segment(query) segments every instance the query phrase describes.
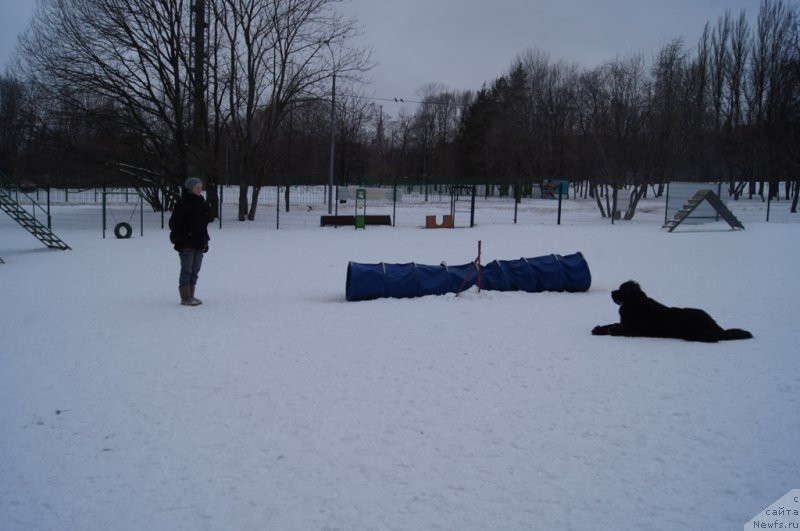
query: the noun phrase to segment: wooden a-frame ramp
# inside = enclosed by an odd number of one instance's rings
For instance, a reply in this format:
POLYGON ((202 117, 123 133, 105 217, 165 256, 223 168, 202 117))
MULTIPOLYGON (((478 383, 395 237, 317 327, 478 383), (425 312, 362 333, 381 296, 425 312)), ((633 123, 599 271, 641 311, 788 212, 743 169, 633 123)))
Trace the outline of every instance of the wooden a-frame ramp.
POLYGON ((691 213, 704 201, 707 201, 724 220, 730 225, 732 229, 744 229, 743 225, 729 209, 711 189, 703 189, 697 191, 681 209, 675 214, 674 218, 665 224, 664 228, 671 232, 681 224, 685 220, 690 217, 691 213))

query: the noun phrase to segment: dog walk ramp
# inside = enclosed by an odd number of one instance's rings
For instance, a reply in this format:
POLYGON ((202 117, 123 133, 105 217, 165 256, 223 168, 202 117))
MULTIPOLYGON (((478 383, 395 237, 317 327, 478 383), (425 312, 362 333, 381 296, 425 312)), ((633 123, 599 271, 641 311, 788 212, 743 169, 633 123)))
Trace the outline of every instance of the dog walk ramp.
POLYGON ((709 189, 703 189, 696 192, 689 200, 675 215, 673 219, 666 223, 665 227, 670 233, 682 223, 682 222, 691 217, 692 211, 693 213, 702 202, 707 201, 722 218, 730 225, 732 229, 744 229, 743 225, 731 211, 713 191, 709 189))

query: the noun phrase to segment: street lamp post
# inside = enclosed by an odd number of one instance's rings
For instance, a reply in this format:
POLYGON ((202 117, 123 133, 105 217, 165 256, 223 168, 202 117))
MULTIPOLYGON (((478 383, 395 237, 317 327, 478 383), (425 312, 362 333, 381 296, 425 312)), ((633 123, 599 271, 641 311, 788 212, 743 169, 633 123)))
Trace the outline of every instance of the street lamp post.
POLYGON ((332 95, 330 121, 330 149, 329 162, 328 203, 328 215, 332 214, 333 196, 334 155, 335 143, 335 108, 336 86, 336 73, 334 69, 332 80, 332 95))
POLYGON ((334 54, 331 48, 329 40, 324 41, 331 55, 331 65, 333 70, 331 96, 330 127, 330 143, 329 164, 328 187, 328 215, 332 214, 333 210, 333 186, 334 164, 335 136, 335 108, 336 86, 336 70, 334 54))

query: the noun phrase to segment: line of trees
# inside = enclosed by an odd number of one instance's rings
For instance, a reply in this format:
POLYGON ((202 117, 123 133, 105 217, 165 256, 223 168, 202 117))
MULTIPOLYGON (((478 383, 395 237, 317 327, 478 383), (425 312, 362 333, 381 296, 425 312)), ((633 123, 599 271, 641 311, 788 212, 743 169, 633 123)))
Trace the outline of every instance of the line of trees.
POLYGON ((762 0, 756 27, 751 28, 743 12, 737 17, 726 11, 714 25, 707 24, 693 52, 679 38, 661 47, 648 70, 642 57, 618 58, 590 71, 560 62, 552 63, 543 52, 526 52, 516 59, 508 73, 478 92, 463 119, 457 142, 461 150, 462 174, 477 179, 491 179, 514 183, 554 178, 589 182, 589 193, 596 198, 602 216, 610 215, 611 205, 600 201, 616 195, 605 190, 625 187, 628 193, 624 215, 629 220, 650 185, 676 180, 704 180, 727 181, 737 199, 746 185, 768 184, 768 193, 775 198, 779 181, 788 182, 786 192, 792 191, 792 212, 796 212, 800 179, 800 12, 782 2, 762 0))
POLYGON ((204 177, 213 195, 213 185, 219 182, 223 165, 230 167, 242 186, 239 218, 254 219, 260 186, 282 155, 275 150, 291 109, 318 102, 335 76, 354 80, 370 66, 369 51, 348 45, 359 29, 355 20, 342 18, 335 10, 336 0, 41 0, 30 27, 20 39, 17 70, 19 89, 27 92, 30 130, 27 161, 34 165, 28 173, 58 174, 100 180, 109 173, 127 175, 146 191, 155 208, 161 208, 158 191, 166 182, 177 189, 189 174, 204 177))
POLYGON ((145 191, 156 209, 171 206, 160 204, 158 191, 165 182, 177 188, 187 175, 200 175, 210 183, 240 184, 239 219, 254 219, 261 185, 290 185, 327 183, 330 134, 331 85, 336 79, 335 182, 373 182, 496 183, 520 194, 527 184, 555 178, 584 183, 604 217, 619 209, 630 220, 642 196, 670 180, 726 180, 735 196, 746 192, 776 195, 781 181, 796 213, 800 183, 800 10, 779 0, 761 0, 755 27, 742 14, 723 13, 714 24, 708 22, 695 47, 677 38, 660 49, 648 66, 641 56, 615 58, 593 69, 551 60, 545 52, 531 50, 518 55, 506 73, 476 91, 455 92, 435 83, 421 87, 414 109, 390 116, 364 90, 359 76, 370 68, 370 51, 349 44, 358 30, 357 21, 339 17, 331 0, 44 0, 19 46, 19 62, 13 74, 0 78, 0 170, 34 179, 47 175, 100 183, 110 175, 125 176, 145 191), (621 208, 614 205, 620 189, 625 191, 621 208))

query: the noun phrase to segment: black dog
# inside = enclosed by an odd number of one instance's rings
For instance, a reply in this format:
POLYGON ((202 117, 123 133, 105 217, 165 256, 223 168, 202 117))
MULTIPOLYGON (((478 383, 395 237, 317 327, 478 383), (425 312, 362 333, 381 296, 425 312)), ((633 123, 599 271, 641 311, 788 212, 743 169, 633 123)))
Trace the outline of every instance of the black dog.
POLYGON ((698 309, 668 307, 648 297, 635 281, 628 281, 612 292, 612 300, 619 305, 620 323, 598 326, 592 330, 592 334, 599 335, 654 337, 683 339, 691 341, 716 342, 722 340, 748 339, 753 337, 751 333, 740 329, 722 329, 705 311, 698 309))

